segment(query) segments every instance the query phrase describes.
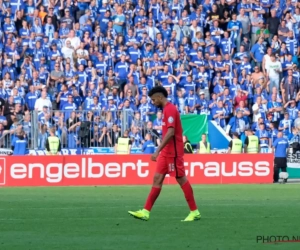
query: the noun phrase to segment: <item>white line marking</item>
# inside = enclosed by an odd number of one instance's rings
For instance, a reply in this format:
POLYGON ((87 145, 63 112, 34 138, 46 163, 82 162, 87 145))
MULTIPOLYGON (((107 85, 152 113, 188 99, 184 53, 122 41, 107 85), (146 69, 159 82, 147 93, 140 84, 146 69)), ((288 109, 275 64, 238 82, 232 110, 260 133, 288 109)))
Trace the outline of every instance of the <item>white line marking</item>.
MULTIPOLYGON (((9 211, 28 210, 71 210, 92 209, 99 209, 104 208, 100 206, 104 204, 105 203, 99 203, 99 206, 76 207, 25 207, 5 208, 0 208, 0 211, 9 211)), ((256 203, 247 203, 243 204, 235 203, 212 203, 206 204, 208 203, 200 203, 200 209, 201 207, 214 206, 265 206, 265 204, 260 203, 254 204, 256 203)), ((117 206, 105 206, 105 209, 116 208, 122 209, 123 208, 133 208, 138 206, 140 205, 125 206, 119 206, 121 205, 117 206)), ((181 205, 156 205, 157 208, 164 207, 187 207, 186 203, 181 205)), ((289 206, 289 204, 285 202, 283 203, 277 203, 279 202, 274 200, 275 203, 276 201, 276 206, 289 206)), ((141 205, 139 206, 141 207, 143 206, 141 205)))
MULTIPOLYGON (((12 218, 0 219, 0 221, 22 221, 26 220, 41 221, 45 221, 56 220, 54 221, 61 220, 93 220, 97 219, 102 220, 110 220, 115 222, 117 220, 130 220, 130 216, 125 211, 124 213, 124 217, 112 217, 108 218, 94 217, 66 217, 61 218, 57 217, 53 218, 12 218)), ((282 215, 284 216, 250 216, 240 217, 239 215, 239 218, 248 219, 267 218, 271 219, 278 218, 298 218, 295 214, 295 216, 286 217, 286 215, 282 215)), ((237 217, 213 216, 202 216, 202 219, 231 219, 229 218, 234 219, 237 217)), ((173 217, 164 217, 166 218, 159 217, 159 220, 166 220, 175 219, 180 221, 180 217, 176 217, 172 216, 173 217)))

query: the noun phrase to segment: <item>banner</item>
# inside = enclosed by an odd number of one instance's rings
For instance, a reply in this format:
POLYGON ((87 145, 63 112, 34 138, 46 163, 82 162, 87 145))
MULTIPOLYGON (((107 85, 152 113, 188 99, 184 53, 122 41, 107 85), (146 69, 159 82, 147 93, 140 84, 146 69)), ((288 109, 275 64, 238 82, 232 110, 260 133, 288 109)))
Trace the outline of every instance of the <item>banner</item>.
MULTIPOLYGON (((111 154, 115 154, 115 151, 113 147, 89 147, 91 148, 86 148, 82 149, 82 148, 73 149, 63 148, 60 153, 63 155, 94 155, 111 154)), ((29 154, 32 155, 47 155, 46 151, 44 150, 29 150, 29 154)), ((142 154, 142 152, 141 148, 131 148, 131 154, 142 154)))
POLYGON ((184 133, 188 138, 190 140, 191 144, 198 144, 201 139, 201 135, 204 133, 207 134, 208 132, 208 128, 207 115, 196 115, 190 114, 192 115, 182 115, 180 116, 184 133))
POLYGON ((289 153, 287 159, 287 166, 288 166, 287 170, 289 174, 289 178, 300 178, 300 151, 295 152, 297 153, 289 153))
MULTIPOLYGON (((148 185, 152 184, 156 166, 155 162, 150 161, 150 155, 118 155, 118 158, 114 155, 83 155, 81 156, 7 156, 0 157, 0 186, 71 186, 112 185, 148 185)), ((250 183, 272 183, 273 179, 273 158, 272 154, 238 154, 234 155, 224 154, 220 157, 211 154, 209 155, 185 155, 185 161, 186 175, 192 184, 224 184, 239 183, 243 184, 250 183)), ((166 176, 164 184, 176 184, 175 178, 166 176)))

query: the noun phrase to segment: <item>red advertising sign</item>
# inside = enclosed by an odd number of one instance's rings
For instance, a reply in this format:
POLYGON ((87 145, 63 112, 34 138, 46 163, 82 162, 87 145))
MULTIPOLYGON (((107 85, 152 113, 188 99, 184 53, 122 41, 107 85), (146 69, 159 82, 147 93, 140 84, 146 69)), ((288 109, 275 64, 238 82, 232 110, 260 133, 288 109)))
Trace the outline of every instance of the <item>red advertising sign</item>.
MULTIPOLYGON (((82 155, 80 156, 8 156, 0 158, 0 186, 77 186, 100 185, 144 185, 151 184, 157 163, 150 161, 150 155, 82 155)), ((202 155, 196 154, 194 155, 185 155, 185 161, 186 173, 189 179, 192 184, 219 184, 242 183, 271 183, 273 176, 273 154, 218 154, 202 155)), ((174 178, 166 176, 165 184, 176 184, 174 178)))

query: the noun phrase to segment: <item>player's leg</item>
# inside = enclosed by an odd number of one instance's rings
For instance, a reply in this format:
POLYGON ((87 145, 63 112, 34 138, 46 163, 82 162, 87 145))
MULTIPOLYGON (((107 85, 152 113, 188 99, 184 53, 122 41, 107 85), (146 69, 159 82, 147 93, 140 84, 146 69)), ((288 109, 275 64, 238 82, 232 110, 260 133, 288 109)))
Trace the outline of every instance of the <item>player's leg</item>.
POLYGON ((185 174, 184 161, 182 157, 176 157, 174 161, 175 172, 176 174, 176 179, 182 190, 184 194, 187 203, 190 209, 190 213, 186 218, 184 221, 190 221, 199 220, 201 216, 199 211, 198 210, 195 200, 192 187, 189 182, 185 174))
POLYGON ((168 166, 165 158, 161 157, 159 157, 157 161, 157 169, 153 179, 153 184, 143 209, 133 212, 135 211, 128 211, 128 213, 136 218, 143 220, 149 220, 150 216, 150 212, 153 206, 161 191, 161 190, 165 176, 168 170, 168 166))
POLYGON ((152 187, 145 204, 143 208, 149 212, 150 212, 153 206, 161 191, 161 190, 165 176, 165 174, 157 173, 155 173, 153 181, 153 183, 152 187))
POLYGON ((192 187, 189 182, 186 176, 181 176, 183 177, 177 177, 176 179, 179 185, 180 185, 185 197, 187 203, 189 207, 190 211, 189 215, 186 217, 184 221, 192 221, 199 220, 201 217, 199 210, 198 210, 194 196, 192 187))

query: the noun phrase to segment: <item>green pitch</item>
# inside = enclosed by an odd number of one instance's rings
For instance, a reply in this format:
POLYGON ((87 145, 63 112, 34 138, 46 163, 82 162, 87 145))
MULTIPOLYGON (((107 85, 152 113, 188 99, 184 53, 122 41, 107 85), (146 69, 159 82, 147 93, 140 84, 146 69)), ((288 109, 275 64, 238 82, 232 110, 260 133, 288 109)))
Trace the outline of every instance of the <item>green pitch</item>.
POLYGON ((103 187, 31 188, 0 188, 0 250, 7 250, 124 250, 181 250, 185 249, 226 250, 248 250, 270 249, 287 250, 300 249, 300 243, 261 244, 256 242, 257 236, 300 236, 300 185, 206 185, 194 186, 194 191, 202 216, 200 221, 189 223, 179 221, 185 218, 189 211, 180 188, 176 186, 165 186, 151 214, 149 222, 139 221, 129 216, 126 211, 142 208, 150 187, 146 186, 124 187, 103 187))

